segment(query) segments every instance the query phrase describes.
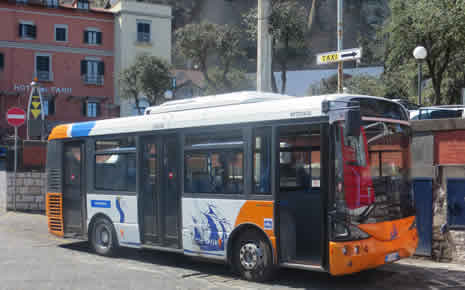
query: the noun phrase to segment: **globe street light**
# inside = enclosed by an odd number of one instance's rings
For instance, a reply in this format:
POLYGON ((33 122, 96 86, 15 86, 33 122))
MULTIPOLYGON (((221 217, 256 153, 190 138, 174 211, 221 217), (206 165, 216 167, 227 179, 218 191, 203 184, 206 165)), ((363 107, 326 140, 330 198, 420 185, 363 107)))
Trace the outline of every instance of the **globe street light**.
POLYGON ((419 46, 415 48, 413 52, 413 55, 418 62, 419 71, 418 72, 418 105, 421 106, 421 94, 422 70, 422 62, 427 56, 427 51, 423 46, 419 46))

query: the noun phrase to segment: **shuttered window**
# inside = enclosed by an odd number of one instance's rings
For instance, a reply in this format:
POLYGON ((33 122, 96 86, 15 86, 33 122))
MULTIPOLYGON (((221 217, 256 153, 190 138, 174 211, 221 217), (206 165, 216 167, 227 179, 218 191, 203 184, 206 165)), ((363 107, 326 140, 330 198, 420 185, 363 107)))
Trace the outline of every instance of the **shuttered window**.
POLYGON ((19 26, 19 37, 24 38, 30 38, 35 39, 37 34, 37 29, 35 25, 31 24, 20 23, 19 26))

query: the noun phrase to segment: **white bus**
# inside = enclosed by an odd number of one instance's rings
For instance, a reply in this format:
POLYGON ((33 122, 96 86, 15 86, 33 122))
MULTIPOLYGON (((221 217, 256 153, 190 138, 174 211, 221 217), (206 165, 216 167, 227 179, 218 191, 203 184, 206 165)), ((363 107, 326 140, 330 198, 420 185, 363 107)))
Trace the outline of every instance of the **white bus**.
POLYGON ((149 248, 222 261, 231 265, 245 279, 259 281, 269 279, 276 268, 283 267, 323 271, 336 275, 348 274, 392 262, 413 255, 418 242, 410 178, 410 148, 411 136, 407 113, 401 105, 382 98, 348 95, 333 95, 297 98, 274 94, 251 92, 236 93, 168 102, 160 106, 148 108, 143 116, 61 125, 54 128, 49 138, 47 161, 48 182, 47 211, 50 232, 61 237, 77 237, 88 239, 95 252, 102 255, 114 255, 118 247, 149 248))

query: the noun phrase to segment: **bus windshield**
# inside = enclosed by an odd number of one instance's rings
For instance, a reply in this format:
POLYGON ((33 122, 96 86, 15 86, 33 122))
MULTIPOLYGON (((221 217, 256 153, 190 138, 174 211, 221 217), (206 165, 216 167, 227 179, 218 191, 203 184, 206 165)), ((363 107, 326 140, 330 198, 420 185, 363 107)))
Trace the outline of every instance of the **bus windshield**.
POLYGON ((409 126, 405 122, 375 118, 364 118, 361 129, 360 137, 345 137, 344 132, 344 122, 336 123, 335 128, 336 177, 335 196, 336 211, 340 214, 348 215, 353 223, 374 223, 399 219, 414 215, 414 211, 412 191, 412 185, 410 179, 410 152, 411 132, 409 126))

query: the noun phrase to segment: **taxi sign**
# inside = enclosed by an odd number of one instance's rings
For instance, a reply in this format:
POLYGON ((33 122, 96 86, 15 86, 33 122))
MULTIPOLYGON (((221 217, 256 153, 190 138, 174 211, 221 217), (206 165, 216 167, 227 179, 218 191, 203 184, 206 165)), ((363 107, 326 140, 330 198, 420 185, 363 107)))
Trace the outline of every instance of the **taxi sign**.
POLYGON ((357 60, 361 58, 362 54, 362 49, 360 48, 357 48, 353 49, 349 49, 340 51, 336 51, 318 54, 317 55, 317 64, 321 65, 340 62, 357 60))

